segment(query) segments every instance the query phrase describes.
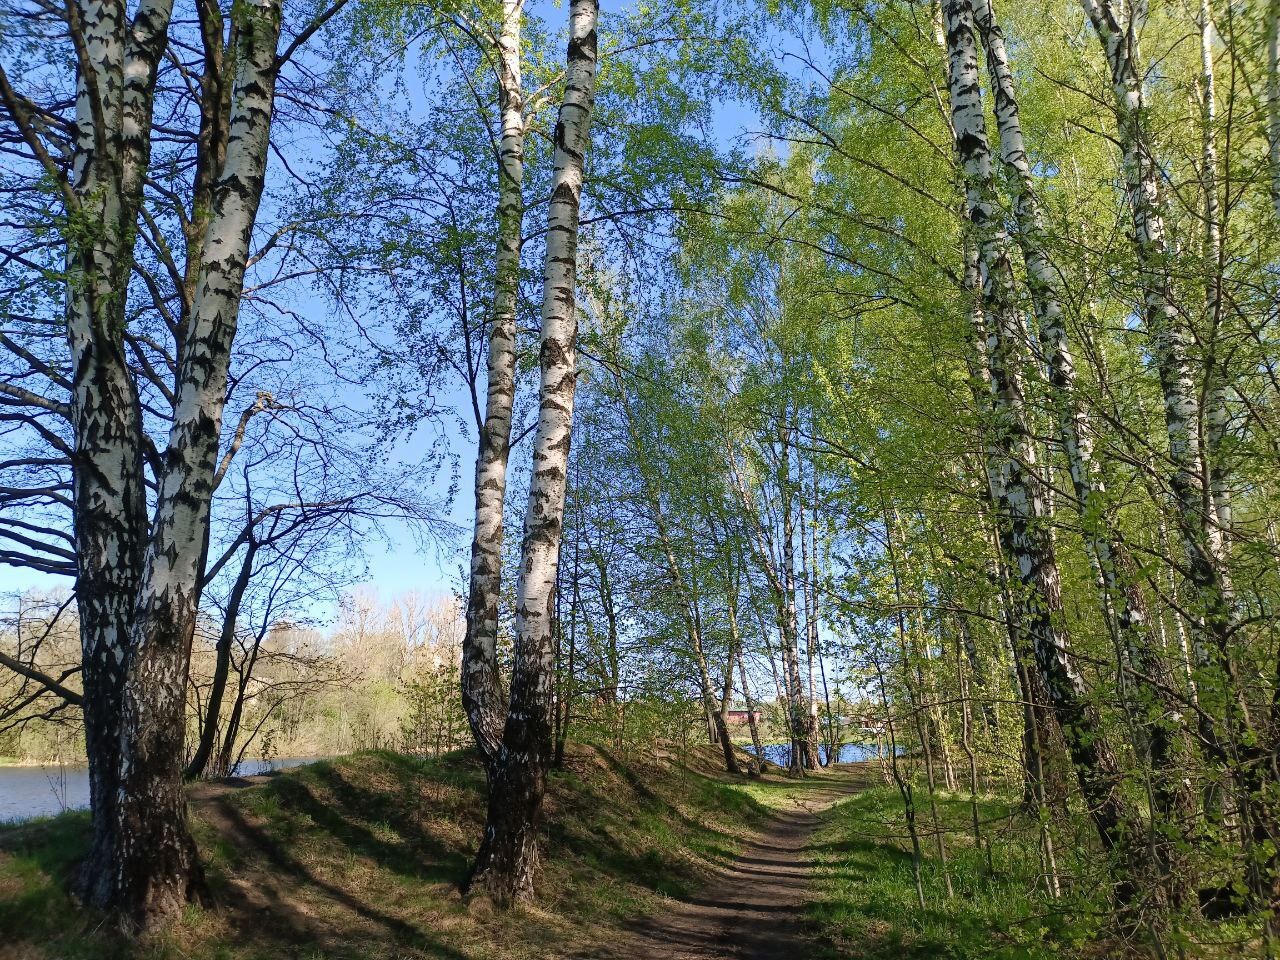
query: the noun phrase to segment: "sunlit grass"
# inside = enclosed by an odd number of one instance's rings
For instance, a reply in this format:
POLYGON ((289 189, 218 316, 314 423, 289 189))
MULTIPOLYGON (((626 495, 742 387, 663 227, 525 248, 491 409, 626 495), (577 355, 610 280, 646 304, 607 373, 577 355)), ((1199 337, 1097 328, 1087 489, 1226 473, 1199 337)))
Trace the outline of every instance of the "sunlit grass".
POLYGON ((580 746, 551 777, 547 808, 545 872, 538 904, 506 914, 458 896, 484 822, 484 772, 469 756, 459 754, 428 761, 378 750, 290 770, 261 785, 195 801, 192 823, 215 902, 211 909, 190 908, 168 933, 143 946, 121 942, 99 916, 77 907, 68 891, 88 838, 88 817, 82 811, 0 830, 0 954, 30 960, 143 957, 149 960, 254 960, 287 956, 316 960, 450 958, 454 960, 518 960, 562 956, 608 942, 638 916, 699 887, 717 865, 729 862, 770 810, 773 785, 736 786, 717 777, 714 755, 701 748, 692 752, 689 765, 619 760, 604 752, 580 746))

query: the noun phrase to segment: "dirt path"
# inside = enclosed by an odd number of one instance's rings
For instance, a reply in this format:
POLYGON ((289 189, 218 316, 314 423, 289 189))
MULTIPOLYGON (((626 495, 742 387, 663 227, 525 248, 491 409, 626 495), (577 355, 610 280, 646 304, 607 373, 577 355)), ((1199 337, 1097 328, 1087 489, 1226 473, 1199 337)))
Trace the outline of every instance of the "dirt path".
POLYGON ((820 789, 810 785, 796 789, 793 809, 780 811, 754 842, 747 846, 737 860, 693 897, 676 902, 637 928, 635 939, 607 954, 608 960, 729 960, 802 960, 808 953, 805 920, 811 870, 806 853, 809 838, 821 822, 822 814, 842 798, 856 792, 864 782, 855 773, 843 772, 825 776, 820 789))

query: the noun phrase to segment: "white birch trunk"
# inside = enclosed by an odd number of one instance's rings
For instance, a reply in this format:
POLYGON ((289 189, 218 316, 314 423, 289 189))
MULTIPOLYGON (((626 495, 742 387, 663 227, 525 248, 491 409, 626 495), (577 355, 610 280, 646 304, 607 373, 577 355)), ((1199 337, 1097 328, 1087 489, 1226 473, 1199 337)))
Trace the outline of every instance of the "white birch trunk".
POLYGON ((524 129, 521 48, 523 0, 504 0, 497 49, 497 67, 501 130, 498 145, 497 241, 492 316, 488 343, 486 404, 477 457, 474 488, 475 509, 466 633, 462 657, 462 701, 476 744, 487 765, 492 763, 500 746, 505 715, 497 658, 497 643, 504 532, 504 509, 515 385, 516 314, 518 302, 523 222, 523 167, 524 129))
POLYGON ((541 387, 528 506, 525 517, 515 615, 516 649, 509 710, 491 782, 486 829, 472 881, 484 887, 501 903, 532 898, 538 870, 536 836, 552 743, 552 681, 554 677, 553 609, 573 419, 576 367, 577 308, 576 303, 577 255, 580 204, 593 103, 597 61, 598 0, 573 0, 570 8, 565 90, 554 134, 553 171, 548 215, 540 344, 541 387))
POLYGON ((1188 357, 1189 336, 1173 300, 1171 274, 1174 259, 1165 229, 1159 165, 1154 155, 1147 130, 1147 105, 1136 43, 1142 19, 1140 7, 1125 11, 1109 0, 1081 0, 1099 38, 1111 72, 1123 171, 1132 219, 1134 244, 1143 291, 1142 314, 1163 393, 1169 456, 1172 468, 1168 483, 1175 502, 1175 510, 1197 615, 1193 641, 1198 663, 1223 668, 1234 620, 1231 586, 1227 573, 1214 556, 1207 536, 1212 520, 1203 496, 1199 397, 1194 369, 1188 357))
MULTIPOLYGON (((1047 230, 1024 140, 1012 71, 1002 34, 990 0, 973 0, 975 20, 985 47, 1000 143, 1000 155, 1013 196, 1013 212, 1051 389, 1051 401, 1080 513, 1086 549, 1100 584, 1105 619, 1111 628, 1122 670, 1136 668, 1141 703, 1129 704, 1131 715, 1141 718, 1155 771, 1155 805, 1175 824, 1192 804, 1179 763, 1186 755, 1179 708, 1167 692, 1175 689, 1166 663, 1152 644, 1146 601, 1134 580, 1131 560, 1107 532, 1113 527, 1102 474, 1094 456, 1091 425, 1078 389, 1072 351, 1056 286, 1054 269, 1046 250, 1047 230)), ((1172 853, 1161 844, 1161 858, 1167 862, 1172 853)), ((1127 689, 1127 678, 1121 675, 1122 693, 1127 689)))
POLYGON ((1211 0, 1201 0, 1198 24, 1201 58, 1200 93, 1201 97, 1202 169, 1201 176, 1204 199, 1204 239, 1205 315, 1207 340, 1205 406, 1205 474, 1202 482, 1207 484, 1210 494, 1206 537, 1210 550, 1220 567, 1228 561, 1232 504, 1224 446, 1230 424, 1230 369, 1224 335, 1221 281, 1223 226, 1219 193, 1218 160, 1216 140, 1216 86, 1213 50, 1213 17, 1211 0))
MULTIPOLYGON (((986 358, 998 434, 993 440, 1000 452, 998 478, 992 487, 998 498, 1000 544, 1018 578, 1020 608, 1016 623, 1034 654, 1101 840, 1108 850, 1125 851, 1137 817, 1121 793, 1118 762, 1100 732, 1100 719, 1071 656, 1061 626, 1061 591, 1055 558, 1044 528, 1044 505, 1035 474, 1035 449, 1027 424, 1027 414, 1017 370, 1017 341, 1021 325, 1002 213, 995 201, 994 180, 982 101, 975 27, 969 0, 943 0, 949 87, 957 156, 964 179, 969 226, 977 254, 983 309, 986 319, 986 358)), ((1135 893, 1132 882, 1122 876, 1117 899, 1126 904, 1135 893)))
POLYGON ((90 771, 92 845, 84 866, 83 886, 86 901, 99 907, 114 907, 120 723, 134 601, 141 576, 147 531, 141 409, 125 354, 126 292, 132 271, 134 235, 149 156, 153 92, 157 65, 167 43, 172 0, 143 0, 130 23, 123 5, 92 0, 78 0, 67 7, 70 29, 78 38, 75 117, 70 176, 64 195, 71 230, 67 231, 66 330, 71 363, 74 531, 82 655, 86 746, 90 771))
POLYGON ((131 632, 132 651, 124 699, 116 866, 120 906, 144 927, 180 910, 199 878, 199 865, 188 833, 181 772, 184 759, 185 687, 199 598, 229 365, 252 232, 264 186, 281 20, 280 0, 255 0, 236 9, 237 55, 227 153, 214 193, 213 205, 201 250, 200 272, 189 326, 180 351, 175 410, 158 484, 157 505, 131 632))

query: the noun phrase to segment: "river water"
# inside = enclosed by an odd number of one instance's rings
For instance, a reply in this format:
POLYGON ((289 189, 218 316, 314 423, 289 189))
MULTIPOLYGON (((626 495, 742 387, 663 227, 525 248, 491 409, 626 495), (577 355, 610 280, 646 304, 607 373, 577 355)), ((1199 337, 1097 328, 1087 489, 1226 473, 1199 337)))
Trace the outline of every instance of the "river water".
MULTIPOLYGON (((0 767, 0 822, 23 820, 38 816, 55 815, 65 810, 87 808, 89 803, 89 786, 87 765, 82 764, 73 765, 34 767, 0 767)), ((270 760, 244 760, 237 769, 237 775, 248 776, 308 764, 317 758, 281 758, 270 760)))
MULTIPOLYGON (((880 758, 881 754, 878 747, 873 744, 846 743, 841 746, 837 763, 850 763, 880 758)), ((788 766, 790 751, 790 744, 763 744, 764 756, 766 760, 783 767, 788 766)), ((828 751, 826 745, 820 745, 819 750, 822 761, 826 762, 828 751)), ((748 752, 754 753, 753 746, 744 746, 748 752)))
MULTIPOLYGON (((90 800, 87 765, 74 765, 35 767, 0 767, 0 822, 23 820, 38 816, 55 815, 65 810, 87 808, 90 800)), ((281 758, 272 760, 244 760, 236 772, 239 776, 248 776, 304 765, 318 758, 281 758)), ((879 754, 875 745, 845 743, 841 748, 839 762, 847 763, 876 758, 879 754)), ((764 747, 766 759, 785 767, 788 761, 789 744, 769 744, 764 747)), ((821 747, 824 760, 827 748, 821 747)))

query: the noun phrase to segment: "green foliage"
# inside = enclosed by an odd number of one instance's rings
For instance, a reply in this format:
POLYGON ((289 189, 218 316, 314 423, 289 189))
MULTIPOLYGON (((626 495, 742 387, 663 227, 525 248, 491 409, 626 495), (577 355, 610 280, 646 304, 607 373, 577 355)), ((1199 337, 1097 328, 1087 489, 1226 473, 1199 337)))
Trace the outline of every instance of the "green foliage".
POLYGON ((949 794, 939 798, 938 807, 948 849, 948 868, 954 893, 948 896, 938 859, 928 858, 922 870, 926 907, 919 907, 900 796, 888 786, 871 788, 838 805, 815 840, 817 901, 810 910, 837 956, 853 950, 868 960, 896 958, 954 958, 958 960, 1042 960, 1075 955, 1098 934, 1097 917, 1106 910, 1096 887, 1078 887, 1056 901, 1044 896, 1035 825, 1019 816, 1015 798, 983 797, 978 812, 986 833, 982 847, 976 847, 968 831, 971 813, 967 799, 949 794))

